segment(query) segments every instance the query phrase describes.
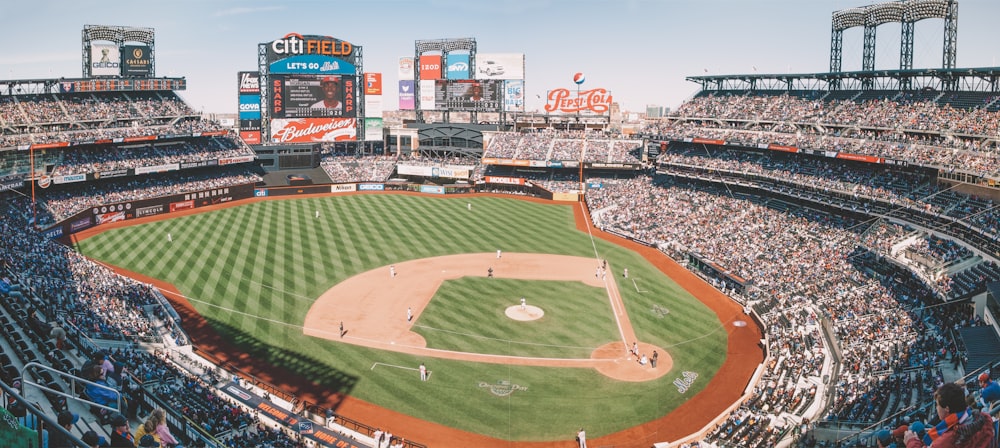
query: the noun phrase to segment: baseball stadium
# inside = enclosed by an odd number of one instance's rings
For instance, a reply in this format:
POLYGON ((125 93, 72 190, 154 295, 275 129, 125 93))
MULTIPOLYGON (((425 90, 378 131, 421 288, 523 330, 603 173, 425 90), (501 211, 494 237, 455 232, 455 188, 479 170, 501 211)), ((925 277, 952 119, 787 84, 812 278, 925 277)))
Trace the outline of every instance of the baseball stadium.
POLYGON ((827 73, 690 75, 699 92, 665 116, 625 117, 607 87, 591 87, 581 71, 547 92, 544 115, 524 111, 525 53, 481 53, 475 38, 416 40, 399 62, 398 79, 364 69, 363 42, 293 32, 256 45, 256 71, 234 71, 238 111, 230 118, 205 116, 183 100, 187 78, 156 76, 156 30, 135 26, 84 25, 81 78, 0 79, 0 220, 5 241, 0 250, 3 447, 94 447, 98 446, 443 448, 458 447, 997 447, 1000 419, 1000 242, 1000 67, 956 67, 958 2, 952 0, 904 0, 833 11, 827 73), (926 20, 943 26, 942 67, 913 68, 914 24, 926 20), (899 69, 875 71, 876 28, 889 23, 900 27, 899 69), (843 71, 844 32, 864 28, 862 71, 843 71), (383 111, 383 87, 401 91, 398 111, 383 111))

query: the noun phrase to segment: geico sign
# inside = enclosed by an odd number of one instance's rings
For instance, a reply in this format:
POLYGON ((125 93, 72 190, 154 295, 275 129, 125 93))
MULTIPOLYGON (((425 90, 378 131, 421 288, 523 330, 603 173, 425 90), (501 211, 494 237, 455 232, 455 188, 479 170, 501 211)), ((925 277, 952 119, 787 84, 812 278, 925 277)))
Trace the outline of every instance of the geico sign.
POLYGON ((255 112, 260 111, 260 107, 259 103, 239 103, 239 110, 242 112, 255 112))
POLYGON ((271 43, 271 48, 274 53, 282 55, 290 55, 311 54, 331 56, 346 56, 351 54, 353 50, 353 46, 348 42, 329 39, 305 39, 302 35, 295 33, 289 33, 280 40, 276 40, 271 43))

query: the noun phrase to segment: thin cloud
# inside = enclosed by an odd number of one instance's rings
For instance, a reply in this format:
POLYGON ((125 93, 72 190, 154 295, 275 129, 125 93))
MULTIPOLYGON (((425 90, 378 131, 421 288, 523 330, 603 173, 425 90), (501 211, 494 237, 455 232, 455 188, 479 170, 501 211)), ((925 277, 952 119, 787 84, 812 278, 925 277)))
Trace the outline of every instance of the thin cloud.
POLYGON ((281 6, 265 6, 263 7, 237 7, 218 11, 213 14, 216 17, 231 16, 252 14, 282 10, 286 9, 281 6))

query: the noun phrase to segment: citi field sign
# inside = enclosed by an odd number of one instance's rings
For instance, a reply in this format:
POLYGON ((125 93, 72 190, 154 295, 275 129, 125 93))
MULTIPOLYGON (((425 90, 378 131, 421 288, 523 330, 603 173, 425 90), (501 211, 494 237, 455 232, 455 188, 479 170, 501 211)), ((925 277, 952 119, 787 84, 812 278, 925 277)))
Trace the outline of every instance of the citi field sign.
POLYGON ((357 56, 354 45, 346 41, 327 36, 303 35, 296 33, 289 33, 282 38, 261 45, 267 46, 267 57, 272 73, 314 73, 337 74, 354 74, 357 56))
POLYGON ((288 33, 283 38, 271 42, 270 47, 274 54, 283 57, 299 55, 320 55, 342 58, 353 55, 353 46, 349 42, 340 40, 326 36, 304 36, 297 33, 288 33))

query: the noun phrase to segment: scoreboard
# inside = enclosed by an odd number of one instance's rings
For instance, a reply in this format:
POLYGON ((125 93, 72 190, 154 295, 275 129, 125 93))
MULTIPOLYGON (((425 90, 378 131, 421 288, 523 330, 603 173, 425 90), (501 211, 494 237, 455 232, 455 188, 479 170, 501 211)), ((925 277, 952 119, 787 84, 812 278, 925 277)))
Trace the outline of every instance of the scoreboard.
POLYGON ((503 80, 436 80, 435 85, 435 108, 457 111, 495 111, 501 108, 503 101, 503 80))
POLYGON ((309 75, 288 74, 284 75, 272 75, 271 80, 273 91, 271 101, 271 116, 275 118, 319 118, 356 117, 357 113, 354 95, 355 76, 341 75, 309 75))

